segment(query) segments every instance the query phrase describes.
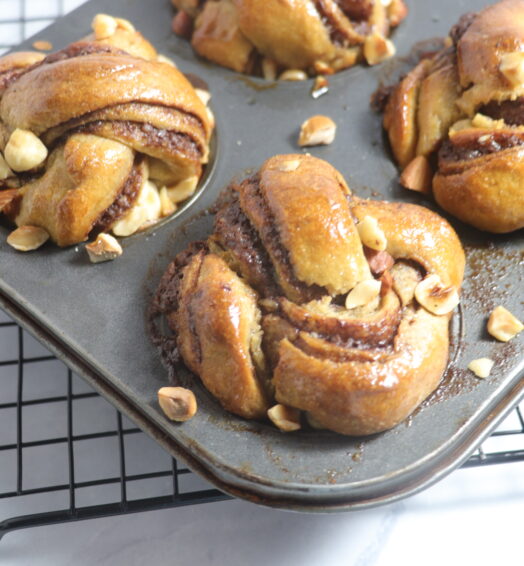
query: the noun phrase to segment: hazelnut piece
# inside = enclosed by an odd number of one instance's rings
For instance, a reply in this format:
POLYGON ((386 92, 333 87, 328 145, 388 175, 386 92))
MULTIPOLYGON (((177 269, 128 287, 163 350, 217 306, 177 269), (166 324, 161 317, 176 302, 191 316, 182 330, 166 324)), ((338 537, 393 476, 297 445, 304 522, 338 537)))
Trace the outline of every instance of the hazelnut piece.
POLYGON ((197 408, 197 402, 195 396, 191 390, 181 387, 162 387, 158 392, 158 401, 161 408, 165 415, 171 420, 179 422, 183 422, 189 420, 196 414, 197 408))
POLYGON ((494 361, 489 358, 480 358, 471 361, 468 365, 468 369, 470 369, 477 377, 482 378, 487 378, 490 374, 491 371, 494 364, 494 361))
POLYGON ((400 177, 400 184, 407 189, 424 193, 430 193, 432 184, 432 171, 428 159, 424 156, 421 155, 414 158, 403 170, 400 177))
POLYGON ((459 302, 459 297, 457 289, 452 286, 444 286, 437 274, 430 274, 423 279, 415 288, 415 297, 419 303, 428 311, 436 315, 445 315, 449 313, 456 307, 459 302))
POLYGON ((377 219, 371 216, 367 215, 357 224, 358 233, 362 243, 369 248, 378 251, 385 251, 387 247, 387 240, 383 230, 379 227, 377 219))
POLYGON ((396 50, 392 42, 377 31, 375 31, 367 36, 364 41, 363 53, 366 60, 369 65, 376 65, 391 57, 395 54, 396 50))
POLYGON ((301 428, 300 417, 300 411, 294 408, 281 404, 277 404, 269 409, 267 412, 268 417, 282 432, 290 432, 298 430, 301 428))
POLYGON ((95 241, 90 243, 85 246, 87 252, 92 263, 98 263, 113 260, 122 255, 123 251, 118 241, 114 237, 109 234, 103 233, 99 233, 95 241))
POLYGON ((302 147, 306 146, 325 145, 331 144, 334 140, 336 132, 336 124, 331 118, 321 115, 316 115, 302 122, 298 143, 302 147))
POLYGON ((16 229, 7 236, 7 243, 15 249, 23 252, 35 250, 42 246, 49 238, 47 231, 40 227, 25 225, 27 226, 22 226, 16 229))
POLYGON ((373 300, 379 296, 382 285, 380 281, 373 279, 368 279, 358 283, 348 294, 346 298, 345 305, 348 310, 367 305, 373 300))
POLYGON ((30 131, 16 128, 12 133, 4 149, 4 156, 7 163, 12 170, 18 172, 24 172, 35 168, 43 163, 47 157, 48 151, 46 147, 38 137, 30 131))
POLYGON ((499 341, 506 342, 513 338, 524 329, 524 325, 512 313, 502 306, 497 306, 492 312, 488 320, 487 327, 488 332, 499 341))

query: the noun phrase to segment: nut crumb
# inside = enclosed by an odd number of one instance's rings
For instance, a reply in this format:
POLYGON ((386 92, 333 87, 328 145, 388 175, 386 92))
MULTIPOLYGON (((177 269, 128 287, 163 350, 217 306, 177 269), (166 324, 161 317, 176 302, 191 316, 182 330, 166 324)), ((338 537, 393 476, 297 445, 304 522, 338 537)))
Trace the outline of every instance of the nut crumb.
POLYGON ((448 314, 458 305, 459 301, 458 291, 452 286, 444 286, 437 274, 430 274, 423 279, 415 288, 415 297, 421 306, 430 312, 436 315, 444 315, 448 314))
POLYGON ((49 238, 49 233, 41 227, 25 225, 16 229, 8 235, 7 242, 10 246, 19 251, 25 252, 34 250, 40 248, 49 238))
POLYGON ((503 306, 499 305, 491 312, 487 325, 487 330, 493 337, 502 342, 506 342, 512 339, 524 329, 522 322, 503 306))
POLYGON ((365 37, 363 51, 364 57, 369 65, 375 65, 380 63, 393 56, 396 52, 395 46, 390 40, 385 38, 380 32, 376 31, 365 37))
POLYGON ((298 430, 301 428, 300 417, 300 411, 294 408, 281 404, 276 404, 267 411, 268 418, 283 432, 290 432, 298 430))
POLYGON ((87 252, 90 260, 93 263, 98 263, 113 260, 122 255, 123 251, 118 241, 114 237, 109 234, 104 233, 100 233, 97 237, 95 241, 90 243, 85 246, 87 252))
POLYGON ((302 122, 298 141, 298 145, 302 147, 320 145, 329 145, 334 141, 336 132, 336 123, 329 117, 321 115, 316 115, 302 122))
POLYGON ((171 420, 179 422, 183 422, 192 418, 197 413, 197 402, 195 396, 191 390, 181 387, 162 387, 158 392, 158 401, 161 408, 165 415, 171 420))
POLYGON ((472 371, 477 377, 482 378, 486 378, 490 375, 492 368, 495 362, 489 358, 480 358, 472 361, 468 364, 468 369, 472 371))
POLYGON ((405 188, 411 190, 428 194, 431 193, 432 181, 432 172, 431 167, 427 158, 421 155, 414 158, 403 170, 400 177, 400 184, 405 188))
POLYGON ((358 283, 348 294, 345 301, 345 306, 348 310, 367 305, 379 296, 382 284, 380 281, 373 279, 368 279, 358 283))

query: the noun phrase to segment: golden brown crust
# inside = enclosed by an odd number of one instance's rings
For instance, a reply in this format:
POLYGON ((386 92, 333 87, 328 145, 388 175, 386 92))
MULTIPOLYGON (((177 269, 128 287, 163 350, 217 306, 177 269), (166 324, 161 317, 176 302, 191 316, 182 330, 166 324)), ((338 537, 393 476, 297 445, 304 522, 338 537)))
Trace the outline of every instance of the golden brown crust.
POLYGON ((406 16, 407 8, 402 0, 394 0, 388 8, 378 0, 267 0, 221 0, 200 2, 200 6, 180 0, 173 2, 189 19, 194 18, 194 32, 192 36, 192 45, 199 54, 219 64, 240 72, 253 72, 254 59, 264 57, 272 61, 279 70, 296 69, 316 74, 321 67, 332 72, 353 65, 362 58, 362 46, 367 36, 374 32, 384 36, 406 16))
POLYGON ((437 385, 447 362, 449 309, 440 317, 426 310, 414 299, 416 286, 424 275, 434 275, 446 289, 460 290, 464 268, 464 254, 457 236, 447 222, 434 213, 417 206, 364 200, 352 196, 339 173, 324 161, 305 155, 284 155, 268 159, 257 174, 234 187, 217 217, 215 232, 207 246, 191 256, 190 248, 180 254, 165 275, 157 299, 177 336, 179 353, 186 364, 230 411, 245 417, 249 413, 238 398, 233 404, 226 394, 232 379, 243 382, 248 404, 253 390, 260 391, 266 407, 277 402, 306 412, 317 424, 343 434, 358 435, 382 431, 402 421, 437 385), (371 270, 365 257, 376 258, 368 249, 365 256, 356 223, 374 217, 387 240, 387 249, 382 251, 382 261, 371 270), (369 282, 378 292, 358 305, 347 307, 345 293, 369 282), (272 376, 271 387, 254 376, 272 376), (253 281, 257 286, 257 294, 247 285, 253 281), (177 265, 181 277, 172 277, 177 265), (355 277, 354 265, 362 268, 355 277), (261 284, 267 278, 273 284, 261 284), (243 280, 232 270, 238 270, 243 280))
POLYGON ((187 79, 173 66, 156 61, 156 49, 128 24, 129 29, 118 28, 109 38, 98 40, 92 35, 44 58, 32 54, 10 55, 0 59, 0 69, 5 79, 0 91, 0 150, 4 150, 11 134, 17 129, 32 132, 47 147, 50 157, 36 169, 32 170, 30 180, 20 191, 22 198, 19 210, 11 209, 11 217, 18 225, 31 224, 44 228, 58 245, 65 246, 86 240, 93 228, 110 228, 109 219, 115 222, 132 205, 148 178, 147 162, 138 156, 148 156, 162 167, 164 184, 171 185, 191 177, 200 177, 203 165, 207 160, 212 129, 206 108, 187 79))
POLYGON ((402 168, 406 168, 415 158, 426 157, 436 163, 435 154, 439 152, 438 169, 433 180, 433 191, 436 200, 445 210, 479 229, 494 232, 509 232, 524 227, 524 182, 522 161, 523 153, 513 142, 499 141, 501 131, 507 131, 506 138, 518 136, 518 127, 524 125, 524 89, 522 81, 524 70, 524 0, 504 0, 474 15, 465 16, 452 31, 453 45, 424 60, 397 85, 387 104, 384 122, 395 158, 402 168))

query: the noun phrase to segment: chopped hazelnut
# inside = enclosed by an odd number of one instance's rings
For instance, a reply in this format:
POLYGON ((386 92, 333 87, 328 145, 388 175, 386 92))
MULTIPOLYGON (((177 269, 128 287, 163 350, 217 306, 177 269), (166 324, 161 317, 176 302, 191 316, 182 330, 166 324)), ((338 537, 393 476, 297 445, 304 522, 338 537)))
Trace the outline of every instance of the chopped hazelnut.
POLYGON ((48 232, 41 227, 25 225, 27 226, 22 226, 16 229, 7 236, 7 243, 16 250, 25 252, 37 249, 43 245, 49 238, 48 232))
POLYGON ((5 208, 9 206, 13 200, 17 197, 19 193, 19 189, 14 189, 0 190, 0 212, 2 212, 5 208))
POLYGON ((449 313, 456 307, 459 302, 459 297, 457 289, 452 286, 444 286, 437 274, 430 274, 423 279, 415 288, 415 297, 419 303, 428 311, 436 315, 445 315, 449 313))
POLYGON ((393 56, 396 51, 392 42, 377 31, 375 31, 367 36, 364 41, 363 53, 366 60, 369 65, 375 65, 393 56))
POLYGON ((175 185, 167 188, 167 192, 172 202, 177 203, 185 200, 191 196, 194 193, 198 183, 198 176, 191 176, 181 181, 175 185))
POLYGON ((387 247, 387 240, 383 230, 379 227, 377 219, 367 215, 357 224, 357 228, 359 236, 363 244, 369 248, 378 251, 385 251, 387 247))
POLYGON ((158 392, 158 401, 161 408, 165 415, 171 420, 179 422, 183 422, 192 418, 197 413, 197 402, 195 396, 191 390, 181 387, 162 387, 158 392))
POLYGON ((122 255, 123 251, 119 243, 114 237, 109 234, 104 233, 100 233, 97 237, 95 241, 90 243, 85 246, 87 252, 90 260, 93 263, 98 263, 113 260, 122 255))
POLYGON ((279 80, 288 81, 302 81, 308 78, 307 74, 303 71, 298 69, 288 69, 281 73, 279 77, 278 76, 279 80))
POLYGON ((168 216, 172 214, 176 211, 177 207, 172 201, 169 197, 166 187, 162 187, 159 192, 160 201, 161 205, 161 216, 164 217, 168 216))
POLYGON ((400 184, 404 187, 411 190, 424 193, 430 193, 432 184, 432 171, 428 159, 424 156, 421 155, 414 158, 404 169, 400 177, 400 184))
POLYGON ((304 121, 301 127, 298 143, 301 147, 307 146, 324 145, 331 144, 334 140, 336 132, 336 124, 331 118, 321 115, 316 115, 304 121))
POLYGON ((345 305, 348 310, 367 305, 368 304, 379 296, 382 285, 380 281, 373 279, 368 279, 358 283, 348 294, 346 298, 345 305))
POLYGON ((11 169, 17 172, 24 172, 35 168, 43 163, 47 157, 48 151, 46 147, 37 136, 30 131, 16 128, 12 133, 4 149, 4 156, 7 163, 11 169))
POLYGON ((118 27, 118 23, 116 19, 110 15, 104 14, 97 14, 93 19, 91 26, 93 30, 96 40, 106 39, 113 36, 116 31, 118 27))
POLYGON ((501 341, 506 342, 513 338, 524 329, 524 325, 512 313, 502 306, 497 306, 492 312, 488 320, 487 329, 490 334, 498 340, 501 341))
POLYGON ((9 177, 13 176, 13 172, 8 165, 3 156, 1 152, 0 154, 0 180, 4 180, 8 178, 9 177))
POLYGON ((269 409, 267 412, 268 417, 282 432, 290 432, 298 430, 301 428, 300 417, 300 411, 294 408, 286 406, 281 404, 277 404, 269 409))
POLYGON ((488 358, 480 358, 472 361, 468 364, 468 368, 479 378, 486 378, 490 375, 492 368, 494 364, 494 361, 488 358))

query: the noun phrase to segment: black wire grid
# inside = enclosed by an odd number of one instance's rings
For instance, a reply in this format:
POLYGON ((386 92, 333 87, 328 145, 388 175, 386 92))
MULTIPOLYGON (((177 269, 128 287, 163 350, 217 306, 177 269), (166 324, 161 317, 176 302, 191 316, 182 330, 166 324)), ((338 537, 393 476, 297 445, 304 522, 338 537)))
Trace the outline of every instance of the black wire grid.
MULTIPOLYGON (((4 313, 0 310, 0 538, 7 532, 20 528, 221 500, 228 497, 201 480, 167 454, 64 365, 40 346, 4 313)), ((52 22, 58 16, 80 4, 83 0, 0 0, 0 54, 52 22)), ((465 467, 501 463, 524 461, 524 411, 518 407, 465 463, 465 467)))

